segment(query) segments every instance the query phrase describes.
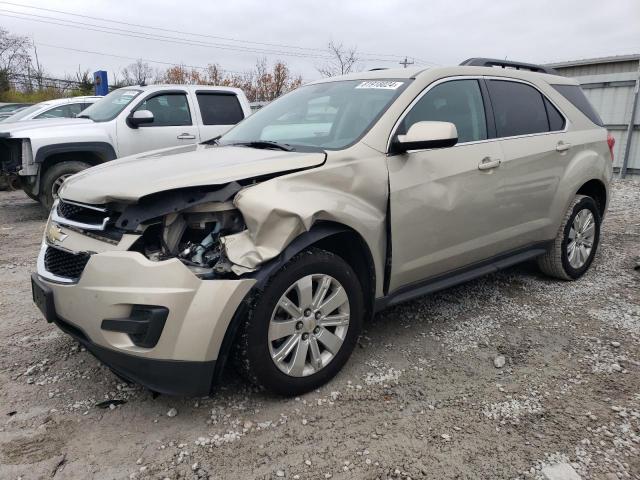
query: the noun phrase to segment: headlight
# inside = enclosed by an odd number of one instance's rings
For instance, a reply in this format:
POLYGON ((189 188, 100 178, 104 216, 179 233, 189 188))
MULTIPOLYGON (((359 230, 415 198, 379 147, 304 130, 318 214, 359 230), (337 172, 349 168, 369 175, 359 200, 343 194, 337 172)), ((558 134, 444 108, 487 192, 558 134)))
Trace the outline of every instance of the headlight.
POLYGON ((31 144, 29 139, 23 139, 21 147, 22 149, 22 156, 21 154, 23 168, 26 168, 34 163, 32 151, 31 144))

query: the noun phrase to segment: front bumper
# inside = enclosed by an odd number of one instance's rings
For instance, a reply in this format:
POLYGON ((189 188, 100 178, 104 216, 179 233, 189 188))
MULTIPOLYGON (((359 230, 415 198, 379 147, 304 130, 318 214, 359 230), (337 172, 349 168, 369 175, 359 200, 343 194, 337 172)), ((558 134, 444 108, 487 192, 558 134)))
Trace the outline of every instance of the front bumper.
POLYGON ((154 263, 135 251, 108 251, 91 255, 77 283, 61 283, 51 280, 39 261, 39 272, 33 276, 34 298, 50 321, 75 338, 99 359, 123 377, 161 393, 188 395, 204 395, 209 393, 216 360, 227 329, 236 311, 254 283, 253 279, 230 280, 201 280, 177 259, 154 263), (129 333, 108 328, 104 321, 112 319, 129 319, 135 317, 135 309, 142 305, 162 308, 167 314, 156 342, 152 347, 139 346, 129 333), (43 299, 36 299, 36 285, 50 297, 49 307, 43 307, 43 299))

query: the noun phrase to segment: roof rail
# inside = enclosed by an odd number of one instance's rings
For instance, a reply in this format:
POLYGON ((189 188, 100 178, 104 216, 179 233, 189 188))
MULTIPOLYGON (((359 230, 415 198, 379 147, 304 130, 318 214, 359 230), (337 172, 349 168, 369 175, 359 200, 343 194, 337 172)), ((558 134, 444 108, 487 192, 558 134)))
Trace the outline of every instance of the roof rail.
POLYGON ((367 71, 377 71, 390 69, 387 67, 375 67, 377 68, 372 68, 367 71))
POLYGON ((557 71, 552 68, 540 65, 506 60, 483 58, 477 57, 479 58, 470 58, 460 63, 461 66, 477 66, 490 67, 513 68, 518 70, 522 69, 540 73, 544 73, 554 75, 560 75, 557 71))

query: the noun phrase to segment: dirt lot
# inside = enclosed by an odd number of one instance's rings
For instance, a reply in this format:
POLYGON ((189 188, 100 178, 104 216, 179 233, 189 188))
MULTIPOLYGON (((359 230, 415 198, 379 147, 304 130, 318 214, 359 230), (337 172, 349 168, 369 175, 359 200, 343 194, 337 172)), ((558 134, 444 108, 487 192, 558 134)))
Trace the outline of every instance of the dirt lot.
POLYGON ((229 370, 223 386, 210 398, 156 398, 141 388, 124 384, 69 338, 44 321, 30 300, 29 275, 33 270, 46 215, 20 192, 0 192, 0 478, 213 478, 217 479, 296 478, 305 479, 448 478, 541 478, 543 466, 568 461, 584 479, 640 478, 640 271, 633 270, 640 252, 640 182, 616 183, 598 257, 589 274, 574 284, 552 281, 541 276, 533 265, 524 265, 384 312, 368 323, 359 347, 345 369, 333 382, 318 391, 293 399, 278 398, 252 389, 229 370), (103 409, 96 405, 105 400, 122 400, 120 406, 103 409), (493 365, 499 354, 507 361, 501 369, 493 365))

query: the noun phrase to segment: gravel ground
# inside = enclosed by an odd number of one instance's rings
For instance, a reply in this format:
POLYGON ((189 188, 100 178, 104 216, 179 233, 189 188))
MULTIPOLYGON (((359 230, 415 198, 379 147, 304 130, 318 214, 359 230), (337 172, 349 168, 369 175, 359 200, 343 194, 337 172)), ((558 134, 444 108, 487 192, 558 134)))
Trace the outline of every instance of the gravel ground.
POLYGON ((386 311, 370 321, 350 362, 336 379, 319 390, 295 399, 283 399, 254 390, 228 370, 224 384, 211 398, 154 397, 142 388, 124 384, 69 338, 45 322, 31 302, 29 276, 33 270, 46 215, 20 192, 0 193, 0 478, 87 478, 344 479, 428 478, 543 479, 550 466, 560 463, 587 479, 640 478, 640 271, 634 270, 640 251, 640 182, 616 182, 599 254, 588 275, 575 283, 547 280, 531 265, 520 266, 386 311), (105 400, 113 401, 111 408, 97 406, 105 400))

